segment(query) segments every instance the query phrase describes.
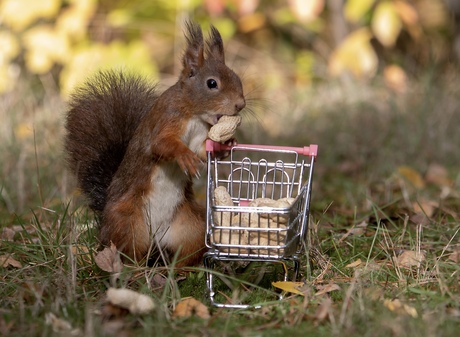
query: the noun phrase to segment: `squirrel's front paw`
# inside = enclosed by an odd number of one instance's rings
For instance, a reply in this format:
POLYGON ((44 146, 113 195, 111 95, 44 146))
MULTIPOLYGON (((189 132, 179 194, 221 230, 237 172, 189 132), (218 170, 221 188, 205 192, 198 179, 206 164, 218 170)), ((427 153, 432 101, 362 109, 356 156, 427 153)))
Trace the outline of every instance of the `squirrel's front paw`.
POLYGON ((193 152, 192 151, 188 151, 183 154, 182 154, 177 157, 177 161, 180 167, 186 175, 188 175, 198 177, 200 176, 199 170, 202 165, 203 165, 203 161, 193 152))
MULTIPOLYGON (((221 150, 223 151, 213 152, 213 159, 216 159, 221 160, 229 156, 230 154, 230 150, 221 150)), ((232 138, 223 143, 223 144, 231 148, 237 145, 237 140, 234 138, 232 138)))

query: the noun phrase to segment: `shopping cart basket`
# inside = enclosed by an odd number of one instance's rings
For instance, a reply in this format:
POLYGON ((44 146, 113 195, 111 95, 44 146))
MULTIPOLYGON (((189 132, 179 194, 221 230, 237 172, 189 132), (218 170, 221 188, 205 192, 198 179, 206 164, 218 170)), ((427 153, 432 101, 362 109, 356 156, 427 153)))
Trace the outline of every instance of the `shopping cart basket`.
POLYGON ((208 249, 204 261, 207 272, 207 285, 211 304, 220 307, 244 308, 249 306, 241 303, 219 303, 215 300, 214 279, 215 275, 214 266, 219 261, 266 262, 281 262, 284 268, 284 280, 295 280, 299 277, 300 254, 305 248, 309 214, 313 169, 318 149, 317 144, 306 147, 289 147, 241 144, 231 147, 208 140, 206 146, 208 158, 207 165, 208 180, 207 185, 207 226, 206 245, 208 249), (230 154, 228 158, 221 160, 215 159, 214 153, 227 150, 230 154), (293 262, 293 271, 289 272, 285 262, 293 262))

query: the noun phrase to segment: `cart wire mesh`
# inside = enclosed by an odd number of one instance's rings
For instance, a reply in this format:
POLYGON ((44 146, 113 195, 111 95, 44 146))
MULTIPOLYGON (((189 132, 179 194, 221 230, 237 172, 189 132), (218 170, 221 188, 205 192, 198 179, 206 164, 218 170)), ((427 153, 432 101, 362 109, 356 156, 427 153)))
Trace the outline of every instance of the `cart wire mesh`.
POLYGON ((230 147, 219 143, 207 141, 206 147, 208 156, 207 167, 208 178, 207 185, 207 227, 206 244, 208 251, 205 255, 205 266, 208 270, 207 277, 208 290, 212 304, 222 307, 248 307, 245 305, 221 304, 214 301, 213 278, 212 269, 215 261, 241 261, 282 262, 286 270, 284 280, 288 280, 288 272, 283 261, 290 261, 294 263, 294 280, 299 276, 299 256, 305 244, 308 225, 312 184, 313 168, 318 149, 317 144, 306 147, 289 147, 243 144, 230 147), (216 154, 223 151, 229 152, 227 159, 216 159, 216 154))
POLYGON ((313 166, 317 151, 317 145, 301 148, 272 147, 253 145, 238 145, 231 148, 229 159, 225 160, 212 159, 212 151, 208 151, 207 220, 207 232, 206 243, 210 253, 218 257, 224 257, 260 259, 270 259, 285 258, 298 253, 305 238, 308 222, 313 166), (222 205, 216 197, 217 188, 226 191, 231 198, 231 204, 222 205))

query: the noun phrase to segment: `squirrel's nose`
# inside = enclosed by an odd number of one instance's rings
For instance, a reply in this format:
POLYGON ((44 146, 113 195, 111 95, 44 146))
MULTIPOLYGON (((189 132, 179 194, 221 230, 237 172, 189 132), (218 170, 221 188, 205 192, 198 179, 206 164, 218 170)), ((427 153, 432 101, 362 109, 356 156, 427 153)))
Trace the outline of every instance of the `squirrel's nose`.
POLYGON ((242 98, 241 99, 237 101, 235 105, 235 109, 237 113, 241 111, 241 110, 245 108, 246 104, 245 100, 246 99, 242 98))

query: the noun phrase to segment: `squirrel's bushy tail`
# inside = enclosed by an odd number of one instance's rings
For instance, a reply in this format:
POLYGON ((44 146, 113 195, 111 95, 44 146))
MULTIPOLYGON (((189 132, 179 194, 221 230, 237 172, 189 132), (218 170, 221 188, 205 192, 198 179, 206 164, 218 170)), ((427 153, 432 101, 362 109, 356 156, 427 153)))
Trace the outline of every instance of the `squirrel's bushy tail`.
POLYGON ((155 87, 140 77, 113 71, 101 71, 76 90, 71 97, 66 122, 67 134, 65 140, 65 149, 69 166, 76 176, 78 181, 78 185, 89 200, 90 207, 97 212, 102 212, 106 203, 107 189, 124 156, 128 144, 141 120, 152 108, 157 97, 155 87))

